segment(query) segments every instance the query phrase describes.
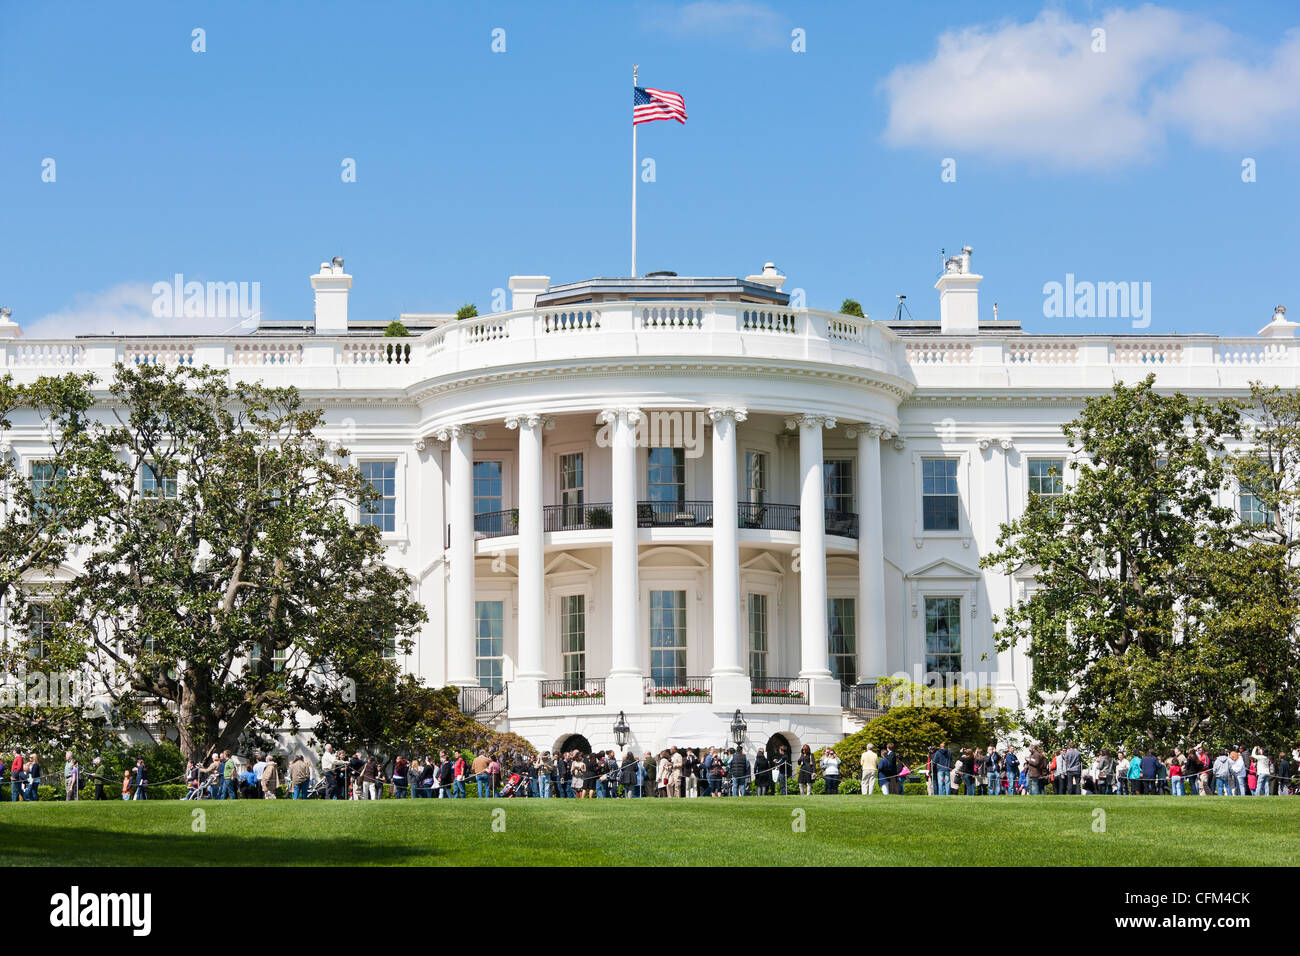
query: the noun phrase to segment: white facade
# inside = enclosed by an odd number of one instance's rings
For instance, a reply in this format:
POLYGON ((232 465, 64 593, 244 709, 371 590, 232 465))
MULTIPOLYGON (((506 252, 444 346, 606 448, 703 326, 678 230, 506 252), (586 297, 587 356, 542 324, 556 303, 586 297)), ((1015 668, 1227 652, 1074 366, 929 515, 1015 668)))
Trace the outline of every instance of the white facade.
MULTIPOLYGON (((993 618, 1033 582, 979 570, 1003 523, 1023 511, 1031 488, 1051 492, 1068 456, 1060 426, 1078 413, 1085 398, 1154 373, 1159 388, 1210 396, 1245 395, 1252 380, 1296 388, 1298 351, 1283 310, 1255 337, 1028 335, 1015 322, 982 322, 968 249, 938 281, 941 321, 891 324, 789 306, 774 267, 748 279, 614 278, 554 287, 547 277, 512 277, 512 311, 466 320, 412 315, 413 339, 386 339, 347 316, 348 277, 339 259, 311 278, 317 299, 315 325, 263 326, 250 335, 29 341, 11 324, 0 324, 0 368, 22 380, 75 369, 110 377, 114 361, 213 365, 241 378, 294 386, 324 407, 331 436, 393 487, 382 520, 391 563, 407 571, 430 620, 402 665, 432 685, 500 685, 473 697, 482 718, 552 750, 577 733, 597 747, 613 747, 615 718, 625 715, 636 752, 702 732, 723 745, 733 712, 742 711, 752 745, 780 732, 793 747, 831 743, 855 726, 840 685, 902 672, 916 680, 951 671, 969 686, 992 686, 1007 707, 1024 703, 1029 664, 1021 652, 993 649, 993 618), (548 697, 567 686, 602 694, 582 703, 548 697), (657 700, 651 686, 694 688, 700 696, 657 700), (763 695, 763 688, 802 692, 792 698, 763 695)), ((46 449, 38 428, 20 420, 1 438, 0 451, 35 463, 46 449)))

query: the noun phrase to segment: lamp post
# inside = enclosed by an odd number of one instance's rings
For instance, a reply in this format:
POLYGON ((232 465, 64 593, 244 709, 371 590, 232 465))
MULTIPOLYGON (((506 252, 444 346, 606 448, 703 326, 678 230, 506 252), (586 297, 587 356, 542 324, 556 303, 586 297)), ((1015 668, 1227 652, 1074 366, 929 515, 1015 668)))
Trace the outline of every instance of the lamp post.
POLYGON ((630 733, 630 727, 628 726, 624 712, 620 711, 613 729, 614 734, 617 746, 621 749, 625 749, 630 733))
POLYGON ((747 725, 739 709, 737 709, 734 714, 730 728, 733 740, 738 749, 743 745, 746 735, 747 725))

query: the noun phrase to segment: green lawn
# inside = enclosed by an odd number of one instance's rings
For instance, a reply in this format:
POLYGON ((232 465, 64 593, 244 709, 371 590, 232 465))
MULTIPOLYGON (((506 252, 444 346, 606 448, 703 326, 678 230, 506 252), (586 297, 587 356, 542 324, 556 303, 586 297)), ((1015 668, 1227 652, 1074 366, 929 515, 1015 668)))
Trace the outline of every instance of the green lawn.
POLYGON ((1300 798, 996 798, 854 797, 645 800, 536 801, 420 800, 365 802, 284 801, 0 804, 0 865, 128 866, 133 865, 549 865, 936 865, 959 864, 1052 865, 1290 865, 1300 858, 1300 798), (193 832, 195 809, 205 811, 206 832, 193 832), (1094 808, 1105 809, 1104 832, 1095 832, 1094 808), (796 832, 800 809, 805 831, 796 832))

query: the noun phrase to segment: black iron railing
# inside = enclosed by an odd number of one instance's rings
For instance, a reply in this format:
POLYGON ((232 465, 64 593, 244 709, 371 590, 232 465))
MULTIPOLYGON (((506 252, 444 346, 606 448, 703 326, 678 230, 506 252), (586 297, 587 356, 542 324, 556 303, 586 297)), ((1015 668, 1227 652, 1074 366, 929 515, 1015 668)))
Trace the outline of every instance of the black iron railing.
POLYGON ((887 695, 878 693, 877 685, 873 681, 854 684, 841 684, 841 698, 842 708, 857 713, 882 713, 888 708, 887 695))
POLYGON ((518 509, 501 510, 474 515, 475 538, 488 538, 518 533, 518 509))
POLYGON ((540 698, 542 707, 565 706, 579 706, 605 703, 605 678, 578 680, 568 679, 540 681, 540 698))
POLYGON ((508 709, 508 684, 503 684, 499 690, 489 687, 463 687, 458 689, 458 706, 465 715, 472 718, 478 718, 499 714, 508 709))
POLYGON ((712 677, 686 677, 679 679, 667 679, 645 678, 644 685, 645 703, 712 703, 712 677))
POLYGON ((809 683, 807 679, 797 678, 752 678, 751 703, 774 703, 805 704, 809 702, 809 683))
POLYGON ((574 530, 608 529, 612 527, 612 505, 608 503, 587 504, 549 505, 544 507, 543 526, 546 532, 574 530))
POLYGON ((799 531, 799 505, 742 502, 738 506, 738 526, 743 529, 778 531, 799 531))
POLYGON ((835 535, 858 539, 858 514, 851 512, 835 511, 827 509, 825 513, 825 530, 827 535, 835 535))
POLYGON ((712 501, 639 501, 637 508, 637 527, 711 527, 713 523, 713 512, 714 506, 712 501))

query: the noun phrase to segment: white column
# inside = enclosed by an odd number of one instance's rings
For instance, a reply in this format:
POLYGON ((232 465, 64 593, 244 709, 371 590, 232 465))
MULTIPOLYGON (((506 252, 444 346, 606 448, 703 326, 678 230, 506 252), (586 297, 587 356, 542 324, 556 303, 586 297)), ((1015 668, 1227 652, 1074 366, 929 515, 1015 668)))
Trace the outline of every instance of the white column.
POLYGON ((416 567, 425 567, 443 558, 443 564, 419 580, 419 599, 428 611, 429 619, 422 630, 415 646, 413 670, 428 686, 435 687, 445 683, 446 659, 443 651, 446 632, 446 573, 445 554, 447 525, 444 507, 444 470, 443 461, 444 443, 431 436, 416 440, 414 447, 420 462, 420 479, 416 485, 420 498, 417 539, 413 542, 416 567))
POLYGON ((828 667, 827 589, 825 543, 825 511, 822 428, 835 426, 835 419, 821 415, 804 415, 792 420, 799 429, 800 524, 799 562, 801 627, 800 632, 801 662, 800 677, 810 680, 810 702, 814 705, 839 703, 838 689, 828 667))
POLYGON ((887 675, 886 623, 883 550, 883 513, 881 475, 880 440, 891 437, 881 426, 863 425, 856 429, 858 444, 857 504, 859 515, 859 597, 856 615, 859 631, 858 637, 859 679, 872 680, 887 675))
MULTIPOLYGON (((540 680, 545 676, 543 664, 544 602, 544 552, 542 486, 542 434, 547 422, 540 414, 514 415, 506 419, 507 428, 519 430, 518 505, 518 659, 517 683, 540 680)), ((532 701, 527 689, 520 687, 516 693, 524 705, 532 701)))
POLYGON ((612 629, 611 666, 606 688, 606 699, 610 707, 639 706, 642 702, 642 672, 638 638, 640 630, 638 575, 637 474, 637 427, 642 415, 637 409, 621 408, 601 411, 600 420, 610 426, 612 515, 611 604, 612 629))
POLYGON ((746 420, 747 412, 743 409, 714 407, 708 412, 712 425, 713 545, 713 666, 712 671, 714 704, 721 707, 745 707, 751 702, 750 687, 744 654, 740 609, 739 560, 738 550, 737 424, 746 420))
POLYGON ((447 654, 447 683, 460 687, 477 686, 474 652, 474 602, 475 598, 473 500, 473 451, 474 429, 468 426, 449 426, 438 433, 439 438, 450 442, 450 482, 448 507, 450 530, 448 605, 446 642, 447 654))

